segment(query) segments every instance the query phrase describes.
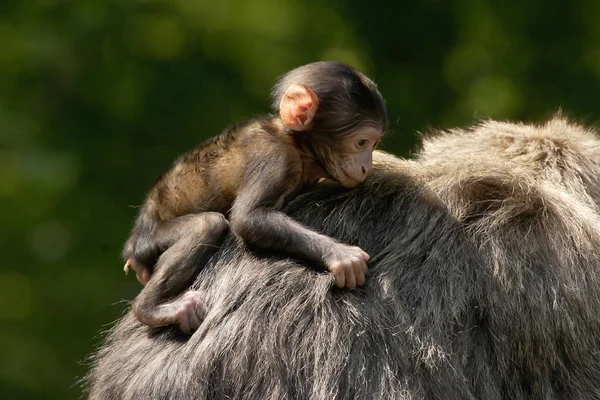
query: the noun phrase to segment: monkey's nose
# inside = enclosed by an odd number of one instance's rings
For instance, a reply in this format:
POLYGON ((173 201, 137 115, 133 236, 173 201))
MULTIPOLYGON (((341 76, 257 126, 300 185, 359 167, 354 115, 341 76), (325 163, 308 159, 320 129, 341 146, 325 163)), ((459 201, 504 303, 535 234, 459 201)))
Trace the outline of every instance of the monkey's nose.
POLYGON ((367 175, 368 175, 371 170, 371 168, 365 168, 364 166, 360 167, 362 168, 362 173, 364 179, 367 175))

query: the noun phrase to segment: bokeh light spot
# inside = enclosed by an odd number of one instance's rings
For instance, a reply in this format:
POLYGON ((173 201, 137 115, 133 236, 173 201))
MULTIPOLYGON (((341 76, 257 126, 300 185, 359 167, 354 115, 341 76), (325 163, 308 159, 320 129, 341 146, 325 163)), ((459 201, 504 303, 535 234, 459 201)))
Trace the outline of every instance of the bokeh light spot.
POLYGON ((32 230, 30 237, 30 246, 33 253, 43 262, 53 262, 62 259, 66 254, 69 248, 70 242, 70 234, 61 224, 56 221, 50 221, 39 225, 32 230))

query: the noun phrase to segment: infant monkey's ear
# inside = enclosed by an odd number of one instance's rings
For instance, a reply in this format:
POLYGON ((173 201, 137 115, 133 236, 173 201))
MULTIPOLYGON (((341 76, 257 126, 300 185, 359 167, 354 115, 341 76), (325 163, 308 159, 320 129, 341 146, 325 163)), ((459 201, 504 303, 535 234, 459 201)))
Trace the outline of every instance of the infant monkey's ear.
POLYGON ((305 86, 300 84, 291 84, 286 91, 283 96, 279 106, 279 110, 280 118, 289 129, 295 131, 303 131, 309 129, 312 121, 317 111, 319 104, 319 100, 317 95, 312 90, 305 86))

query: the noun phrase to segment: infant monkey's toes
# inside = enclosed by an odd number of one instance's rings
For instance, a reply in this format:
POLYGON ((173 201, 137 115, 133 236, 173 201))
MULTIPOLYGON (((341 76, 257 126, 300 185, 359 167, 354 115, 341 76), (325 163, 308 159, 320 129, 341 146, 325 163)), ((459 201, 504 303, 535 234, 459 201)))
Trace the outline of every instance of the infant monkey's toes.
POLYGON ((171 303, 175 310, 176 315, 175 316, 176 323, 184 333, 189 334, 198 329, 207 314, 207 310, 205 298, 201 292, 193 290, 189 290, 180 297, 171 303))
POLYGON ((132 258, 129 258, 124 266, 124 270, 126 275, 131 268, 135 271, 137 280, 144 285, 146 285, 150 279, 150 271, 147 266, 136 261, 132 258))

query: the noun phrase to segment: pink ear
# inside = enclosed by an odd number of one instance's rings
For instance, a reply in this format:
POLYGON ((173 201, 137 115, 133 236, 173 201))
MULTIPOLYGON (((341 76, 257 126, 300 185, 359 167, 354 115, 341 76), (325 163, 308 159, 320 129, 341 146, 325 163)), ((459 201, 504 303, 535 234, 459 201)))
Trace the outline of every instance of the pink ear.
POLYGON ((318 108, 318 97, 313 91, 301 84, 292 84, 286 91, 280 103, 279 109, 281 118, 285 125, 292 130, 299 131, 308 130, 318 108))

